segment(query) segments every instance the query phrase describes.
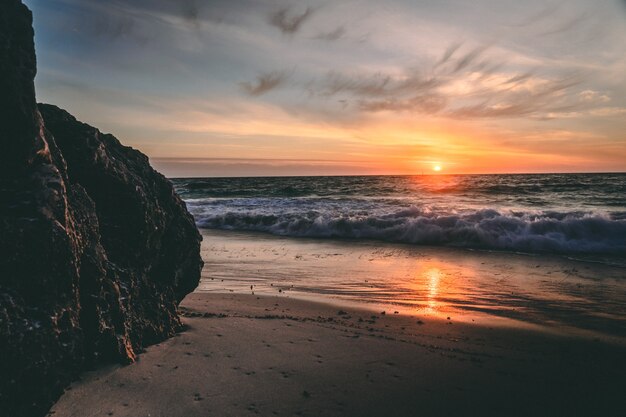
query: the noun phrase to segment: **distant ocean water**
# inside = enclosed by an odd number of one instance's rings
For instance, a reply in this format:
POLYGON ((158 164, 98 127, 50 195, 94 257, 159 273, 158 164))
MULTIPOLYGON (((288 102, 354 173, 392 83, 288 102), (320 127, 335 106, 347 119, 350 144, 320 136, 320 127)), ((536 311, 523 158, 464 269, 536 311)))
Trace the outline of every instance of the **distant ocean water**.
POLYGON ((402 243, 535 253, 567 254, 601 260, 624 260, 626 256, 626 174, 536 174, 532 175, 459 175, 234 178, 211 178, 173 179, 174 185, 195 218, 199 228, 265 232, 281 236, 376 240, 402 243))

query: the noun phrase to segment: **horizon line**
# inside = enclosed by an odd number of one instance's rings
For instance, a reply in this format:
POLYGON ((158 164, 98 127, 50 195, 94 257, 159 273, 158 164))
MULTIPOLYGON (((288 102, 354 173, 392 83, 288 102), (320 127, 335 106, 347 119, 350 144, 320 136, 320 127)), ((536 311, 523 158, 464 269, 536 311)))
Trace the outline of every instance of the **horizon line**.
POLYGON ((321 178, 326 177, 408 177, 431 176, 471 176, 504 175, 514 176, 517 175, 626 175, 626 171, 593 171, 591 172, 533 172, 511 173, 430 173, 408 174, 353 174, 331 175, 258 175, 234 176, 187 176, 165 177, 172 180, 193 179, 233 179, 256 178, 304 178, 317 177, 321 178))

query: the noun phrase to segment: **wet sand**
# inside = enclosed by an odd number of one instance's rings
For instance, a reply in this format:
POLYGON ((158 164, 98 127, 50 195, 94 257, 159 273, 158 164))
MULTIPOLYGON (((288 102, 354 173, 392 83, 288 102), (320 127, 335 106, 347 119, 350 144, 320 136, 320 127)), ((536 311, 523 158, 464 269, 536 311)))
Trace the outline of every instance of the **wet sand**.
POLYGON ((397 310, 401 313, 444 319, 449 316, 455 320, 486 325, 543 329, 549 332, 605 338, 626 338, 626 267, 595 262, 583 262, 556 255, 477 251, 458 248, 434 247, 380 242, 279 237, 261 233, 203 230, 202 254, 205 264, 197 292, 237 293, 291 297, 370 309, 374 311, 397 310))
POLYGON ((626 344, 622 338, 607 340, 582 336, 562 335, 522 328, 494 327, 427 316, 375 312, 270 295, 192 293, 184 300, 181 309, 186 330, 175 337, 147 349, 135 364, 123 367, 115 366, 86 374, 69 389, 51 411, 55 417, 123 416, 180 417, 209 416, 516 416, 617 416, 626 413, 626 344))

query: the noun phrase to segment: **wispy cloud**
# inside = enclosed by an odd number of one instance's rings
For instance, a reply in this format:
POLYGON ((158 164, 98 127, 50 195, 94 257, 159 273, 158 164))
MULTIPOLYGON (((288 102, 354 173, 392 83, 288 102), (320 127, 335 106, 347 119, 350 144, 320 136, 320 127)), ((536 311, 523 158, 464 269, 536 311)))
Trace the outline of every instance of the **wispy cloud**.
POLYGON ((336 41, 344 37, 346 33, 346 30, 344 26, 340 26, 335 29, 331 31, 327 32, 323 32, 314 37, 316 39, 330 42, 332 41, 336 41))
POLYGON ((449 61, 456 52, 462 45, 462 43, 460 42, 455 42, 450 45, 444 52, 440 60, 436 63, 435 67, 437 67, 444 64, 449 61))
POLYGON ((578 27, 588 19, 589 15, 587 13, 583 13, 570 19, 566 21, 555 27, 545 31, 539 34, 539 36, 553 35, 558 34, 572 30, 578 27))
POLYGON ((317 93, 323 96, 333 96, 340 93, 348 93, 355 96, 366 97, 382 97, 392 95, 402 94, 408 91, 420 91, 429 90, 435 87, 438 82, 435 78, 421 75, 413 72, 404 77, 399 78, 388 74, 378 73, 371 75, 352 76, 331 72, 322 81, 318 88, 317 93))
POLYGON ((490 45, 480 45, 464 50, 462 43, 452 43, 443 53, 439 59, 431 63, 422 63, 422 67, 407 67, 400 71, 352 74, 331 72, 321 79, 307 83, 305 88, 312 97, 328 98, 337 97, 352 106, 344 105, 348 110, 366 112, 410 112, 456 118, 504 118, 527 117, 543 119, 567 112, 571 114, 574 110, 588 110, 606 105, 610 97, 595 91, 579 88, 585 79, 583 73, 572 72, 548 75, 548 70, 543 75, 541 69, 530 69, 508 68, 504 62, 489 55, 490 45))
POLYGON ((184 0, 179 2, 181 9, 183 17, 188 20, 193 22, 197 22, 199 17, 199 9, 197 4, 195 0, 184 0))
POLYGON ((485 44, 480 46, 476 47, 466 53, 458 59, 457 59, 453 69, 452 68, 452 73, 456 73, 466 68, 478 60, 484 53, 488 48, 485 44))
POLYGON ((271 25, 276 27, 281 30, 285 34, 293 34, 299 31, 304 22, 310 18, 314 12, 314 8, 307 7, 302 14, 292 13, 290 8, 283 8, 278 10, 270 15, 269 22, 271 25))
POLYGON ((418 112, 424 114, 436 114, 445 108, 448 102, 447 98, 443 96, 435 94, 420 94, 407 99, 397 99, 393 98, 380 100, 363 100, 359 101, 359 109, 364 111, 371 112, 387 111, 398 112, 406 111, 413 112, 418 112))
POLYGON ((525 74, 513 78, 519 80, 512 83, 514 87, 509 87, 509 83, 489 86, 474 98, 474 103, 458 106, 448 110, 446 115, 457 118, 485 118, 508 117, 521 117, 525 116, 539 118, 546 118, 549 114, 575 110, 580 107, 580 99, 571 89, 581 83, 581 78, 575 75, 555 80, 549 80, 538 78, 531 78, 525 74))
POLYGON ((128 16, 116 18, 110 18, 107 16, 99 16, 93 23, 91 27, 92 31, 95 36, 100 36, 115 39, 129 37, 133 37, 137 36, 134 18, 128 16))
POLYGON ((239 84, 243 91, 252 96, 258 96, 263 94, 278 87, 288 79, 287 73, 282 71, 275 71, 271 72, 258 75, 254 82, 241 82, 239 84))
POLYGON ((179 5, 183 20, 196 31, 199 31, 201 27, 200 9, 197 0, 181 0, 175 3, 179 4, 179 5))

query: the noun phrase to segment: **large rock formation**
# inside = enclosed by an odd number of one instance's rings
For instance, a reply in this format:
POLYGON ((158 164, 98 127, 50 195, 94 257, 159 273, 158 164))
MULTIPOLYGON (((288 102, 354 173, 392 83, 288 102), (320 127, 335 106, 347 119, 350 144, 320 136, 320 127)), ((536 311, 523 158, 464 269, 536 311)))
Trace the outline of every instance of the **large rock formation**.
POLYGON ((18 0, 1 0, 0 5, 0 416, 41 416, 81 369, 107 361, 132 361, 143 346, 172 335, 181 326, 176 312, 179 301, 197 285, 202 264, 199 252, 200 238, 192 218, 168 181, 150 167, 147 157, 134 149, 121 145, 117 139, 79 121, 64 111, 49 105, 37 107, 33 82, 36 71, 31 12, 18 0))

